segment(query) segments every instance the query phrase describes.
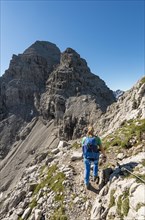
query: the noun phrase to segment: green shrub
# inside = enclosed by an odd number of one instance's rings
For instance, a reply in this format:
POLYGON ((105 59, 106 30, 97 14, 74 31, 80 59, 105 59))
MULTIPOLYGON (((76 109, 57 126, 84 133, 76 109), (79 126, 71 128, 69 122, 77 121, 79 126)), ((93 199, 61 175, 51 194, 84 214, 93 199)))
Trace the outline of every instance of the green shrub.
POLYGON ((65 208, 61 205, 58 209, 57 208, 49 219, 52 220, 67 220, 68 219, 66 215, 65 214, 65 208))
POLYGON ((122 208, 124 217, 125 216, 127 216, 129 209, 129 198, 125 198, 122 203, 122 208))
POLYGON ((29 204, 29 207, 32 209, 37 206, 37 203, 36 198, 33 198, 32 202, 29 204))
POLYGON ((117 205, 117 213, 120 217, 122 214, 121 214, 122 200, 122 196, 121 194, 118 198, 117 205))
MULTIPOLYGON (((54 213, 51 217, 50 220, 67 220, 67 216, 66 218, 65 213, 63 206, 62 206, 64 198, 64 188, 63 184, 62 184, 65 179, 65 177, 64 173, 60 172, 58 172, 56 164, 49 167, 47 174, 46 172, 46 177, 38 184, 36 186, 33 193, 33 196, 37 194, 41 188, 42 189, 45 186, 49 187, 50 189, 56 193, 54 199, 55 197, 55 201, 60 202, 61 207, 57 210, 56 209, 54 213)), ((32 208, 34 208, 37 204, 37 202, 35 198, 34 198, 30 204, 29 206, 32 208)), ((41 175, 42 174, 45 167, 42 167, 42 168, 40 171, 41 175)))
POLYGON ((145 77, 143 77, 140 82, 140 88, 145 82, 145 77))
POLYGON ((72 144, 72 148, 77 149, 79 149, 81 146, 82 145, 77 142, 75 142, 72 144))
MULTIPOLYGON (((38 184, 35 188, 33 195, 36 195, 39 191, 39 190, 45 186, 47 186, 52 190, 57 193, 63 192, 64 190, 64 185, 63 187, 62 183, 65 179, 65 177, 64 173, 60 172, 57 172, 57 167, 58 166, 55 165, 51 166, 48 170, 46 178, 42 180, 42 182, 38 184)), ((56 198, 57 199, 62 198, 62 196, 58 197, 57 195, 56 198)))
POLYGON ((128 189, 124 192, 123 193, 123 194, 118 197, 117 206, 117 213, 120 217, 122 220, 124 216, 127 216, 129 209, 129 189, 128 189))
POLYGON ((136 138, 137 143, 140 143, 142 140, 142 135, 145 131, 145 119, 139 120, 134 120, 132 119, 128 121, 123 123, 123 125, 115 131, 113 135, 109 135, 102 140, 104 146, 109 150, 110 147, 117 146, 123 148, 130 148, 132 146, 130 142, 130 141, 132 138, 136 138))
POLYGON ((110 193, 110 199, 109 208, 110 208, 115 205, 115 196, 114 198, 115 189, 112 189, 110 193))

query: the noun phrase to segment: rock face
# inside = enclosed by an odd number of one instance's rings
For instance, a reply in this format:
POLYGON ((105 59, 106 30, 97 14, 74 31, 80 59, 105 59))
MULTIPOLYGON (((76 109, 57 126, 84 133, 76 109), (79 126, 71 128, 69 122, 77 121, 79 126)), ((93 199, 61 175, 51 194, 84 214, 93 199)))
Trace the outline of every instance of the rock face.
POLYGON ((3 114, 7 113, 8 114, 10 113, 20 115, 26 120, 30 120, 31 116, 36 115, 37 109, 35 105, 40 94, 44 92, 45 86, 46 81, 55 64, 58 64, 60 60, 60 50, 53 44, 48 42, 44 42, 36 41, 32 46, 27 49, 24 53, 17 56, 13 55, 9 68, 1 78, 1 93, 0 91, 1 99, 1 118, 3 118, 3 114))
MULTIPOLYGON (((145 181, 143 182, 137 183, 137 179, 133 178, 129 179, 124 175, 122 174, 120 169, 116 167, 116 169, 110 176, 108 183, 102 189, 94 202, 94 204, 91 213, 91 218, 89 219, 104 219, 108 220, 113 219, 117 220, 118 219, 125 219, 123 220, 131 219, 135 220, 140 219, 144 219, 145 215, 142 211, 145 207, 145 198, 142 192, 145 191, 145 184, 144 186, 145 181)), ((143 162, 145 156, 145 152, 141 152, 141 153, 135 156, 122 160, 123 167, 128 169, 133 172, 133 174, 139 175, 141 172, 144 176, 143 166, 142 162, 143 162), (135 170, 134 172, 132 171, 135 170)))
POLYGON ((99 118, 102 113, 107 109, 108 105, 112 104, 115 100, 113 93, 98 76, 91 73, 85 60, 80 57, 73 49, 69 48, 61 54, 59 49, 56 45, 49 42, 37 41, 25 50, 23 54, 13 55, 9 68, 0 79, 0 135, 1 139, 0 148, 0 154, 2 158, 5 156, 23 128, 35 117, 42 116, 44 120, 48 121, 55 120, 55 123, 60 126, 60 136, 66 138, 67 140, 79 137, 82 133, 83 128, 88 124, 99 118), (8 136, 3 136, 4 132, 8 136))
POLYGON ((60 134, 64 136, 67 139, 72 139, 80 137, 81 133, 80 133, 87 124, 92 123, 99 118, 101 113, 106 111, 106 107, 116 100, 115 99, 112 92, 99 77, 91 73, 87 65, 86 61, 79 56, 73 49, 69 48, 61 54, 61 58, 60 63, 57 67, 51 74, 47 81, 46 92, 41 96, 40 103, 40 111, 45 119, 55 119, 61 125, 60 134))
POLYGON ((113 91, 114 95, 118 101, 118 98, 124 94, 124 91, 117 89, 119 90, 113 91))
POLYGON ((37 41, 21 54, 17 56, 13 55, 9 68, 1 78, 0 76, 0 136, 1 140, 0 145, 0 157, 5 157, 9 150, 12 144, 16 140, 19 133, 25 127, 27 122, 31 121, 35 116, 39 115, 38 110, 39 100, 41 95, 45 89, 45 85, 49 75, 53 69, 60 61, 60 51, 58 47, 54 44, 47 42, 37 41))
POLYGON ((120 97, 116 103, 114 103, 108 107, 106 112, 101 117, 98 125, 100 133, 109 133, 113 132, 116 128, 120 127, 125 122, 136 118, 143 119, 145 118, 145 77, 144 77, 135 84, 131 89, 126 92, 120 97), (101 131, 100 129, 101 127, 101 131))

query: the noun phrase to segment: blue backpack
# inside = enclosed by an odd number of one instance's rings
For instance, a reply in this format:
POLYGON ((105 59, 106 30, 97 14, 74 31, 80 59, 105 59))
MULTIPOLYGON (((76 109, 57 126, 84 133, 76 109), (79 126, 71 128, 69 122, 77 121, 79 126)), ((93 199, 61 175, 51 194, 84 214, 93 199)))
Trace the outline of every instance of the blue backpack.
POLYGON ((86 137, 82 147, 83 152, 83 156, 88 159, 96 160, 99 159, 99 150, 97 144, 97 138, 95 137, 86 137))

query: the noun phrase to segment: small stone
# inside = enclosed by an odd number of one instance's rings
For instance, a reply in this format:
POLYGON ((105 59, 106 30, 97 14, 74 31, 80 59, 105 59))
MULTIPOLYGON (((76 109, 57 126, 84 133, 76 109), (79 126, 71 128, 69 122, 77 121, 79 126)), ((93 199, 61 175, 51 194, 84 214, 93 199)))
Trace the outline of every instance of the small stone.
POLYGON ((42 215, 42 211, 39 209, 35 209, 35 220, 40 220, 42 215))
POLYGON ((121 160, 125 157, 123 153, 119 153, 117 156, 117 159, 121 160))
POLYGON ((29 206, 24 212, 22 216, 22 219, 25 220, 27 219, 31 212, 31 208, 29 206))

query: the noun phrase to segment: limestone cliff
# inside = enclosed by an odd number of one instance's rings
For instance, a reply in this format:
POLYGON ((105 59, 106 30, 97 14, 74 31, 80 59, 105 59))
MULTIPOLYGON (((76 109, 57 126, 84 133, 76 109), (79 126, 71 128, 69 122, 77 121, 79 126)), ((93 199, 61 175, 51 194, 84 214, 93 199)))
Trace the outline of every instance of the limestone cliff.
POLYGON ((23 54, 13 55, 9 68, 1 78, 0 76, 0 128, 1 126, 0 135, 1 140, 0 147, 0 155, 3 159, 10 149, 13 143, 20 138, 20 132, 26 125, 29 122, 35 117, 41 116, 44 120, 49 121, 54 120, 56 124, 60 126, 59 132, 60 136, 65 137, 67 140, 78 137, 82 134, 82 129, 95 120, 94 115, 99 118, 101 113, 105 111, 108 106, 115 101, 113 93, 99 77, 91 73, 85 60, 81 58, 79 54, 69 47, 65 52, 61 53, 59 49, 56 45, 49 42, 41 41, 37 41, 25 50, 23 54))

